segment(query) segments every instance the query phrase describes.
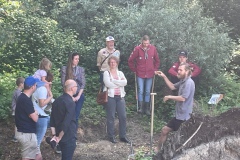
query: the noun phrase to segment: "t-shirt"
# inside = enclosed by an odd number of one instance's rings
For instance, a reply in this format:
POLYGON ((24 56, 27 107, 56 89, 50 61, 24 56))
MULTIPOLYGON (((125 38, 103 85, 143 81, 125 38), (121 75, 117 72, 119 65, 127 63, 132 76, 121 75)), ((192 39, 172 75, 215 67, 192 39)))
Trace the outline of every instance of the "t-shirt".
POLYGON ((46 77, 47 76, 47 72, 44 70, 39 69, 34 73, 33 77, 36 78, 38 78, 40 81, 42 77, 46 77))
POLYGON ((39 115, 43 116, 47 116, 49 115, 45 113, 44 110, 47 106, 46 104, 44 107, 40 107, 39 104, 39 99, 47 99, 47 90, 45 86, 40 86, 42 87, 37 88, 35 92, 34 92, 32 96, 32 100, 34 107, 34 108, 39 114, 39 115))
POLYGON ((175 115, 176 119, 181 120, 188 120, 190 118, 190 114, 192 113, 193 106, 193 102, 195 90, 195 86, 194 81, 190 78, 192 77, 187 77, 187 78, 176 83, 174 85, 175 88, 179 89, 178 94, 180 96, 184 97, 185 99, 185 101, 178 101, 176 102, 176 106, 175 115))
POLYGON ((32 97, 28 97, 25 93, 21 93, 21 94, 18 99, 16 104, 15 115, 15 121, 17 129, 18 132, 29 133, 36 133, 36 122, 35 122, 28 116, 31 114, 35 112, 31 98, 32 97))
POLYGON ((21 94, 21 90, 17 88, 17 89, 14 90, 12 98, 12 110, 14 111, 13 113, 15 116, 15 111, 17 99, 20 95, 21 94))

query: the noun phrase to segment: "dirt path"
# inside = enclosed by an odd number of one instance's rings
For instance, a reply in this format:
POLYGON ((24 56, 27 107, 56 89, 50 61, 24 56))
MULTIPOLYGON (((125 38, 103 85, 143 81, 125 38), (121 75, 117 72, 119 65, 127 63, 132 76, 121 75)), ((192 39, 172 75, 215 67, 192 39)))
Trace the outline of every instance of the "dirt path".
MULTIPOLYGON (((81 159, 82 160, 126 160, 131 152, 131 148, 130 144, 119 142, 115 144, 108 141, 106 135, 106 130, 103 122, 102 125, 96 126, 82 126, 78 131, 78 138, 77 147, 74 154, 74 159, 77 160, 81 159)), ((13 123, 9 122, 8 124, 1 123, 0 132, 1 133, 0 138, 0 154, 1 160, 7 160, 20 159, 21 155, 20 154, 20 148, 19 143, 15 143, 11 141, 13 133, 13 123)), ((135 114, 132 118, 128 118, 127 127, 128 125, 127 132, 127 136, 132 140, 133 144, 133 148, 136 149, 142 147, 148 148, 150 141, 150 133, 144 130, 144 128, 140 124, 141 115, 135 114)), ((44 140, 41 145, 41 151, 44 159, 49 160, 58 160, 61 158, 60 155, 55 153, 44 140)), ((118 140, 118 135, 117 137, 118 129, 118 120, 115 121, 116 135, 116 139, 118 140)), ((49 129, 46 135, 51 135, 49 129)))
MULTIPOLYGON (((239 137, 240 129, 240 122, 239 118, 240 112, 240 108, 234 108, 216 117, 204 117, 200 115, 196 115, 194 119, 184 123, 178 132, 171 133, 168 138, 167 143, 165 143, 162 153, 159 157, 155 157, 154 159, 162 159, 169 160, 182 154, 189 155, 186 149, 193 149, 202 144, 208 145, 207 144, 221 139, 228 136, 239 137), (180 147, 195 131, 201 122, 203 122, 202 127, 194 137, 183 149, 176 153, 176 149, 180 147)), ((130 154, 130 145, 125 143, 119 142, 115 144, 107 141, 104 122, 100 126, 83 125, 78 131, 78 142, 76 150, 74 154, 74 160, 126 160, 130 154)), ((14 126, 12 122, 7 123, 0 122, 0 160, 12 160, 21 158, 19 144, 11 141, 14 126)), ((133 142, 133 147, 135 150, 141 148, 148 150, 150 141, 150 133, 144 130, 144 128, 140 122, 141 116, 135 113, 130 119, 129 117, 127 122, 128 128, 127 135, 133 142)), ((41 149, 43 158, 47 160, 60 160, 60 155, 55 153, 46 142, 42 142, 41 149)), ((156 142, 158 135, 153 135, 153 141, 156 142)), ((116 119, 116 130, 118 130, 118 124, 116 119)), ((240 153, 233 152, 235 154, 240 155, 240 153)), ((50 135, 49 130, 47 135, 50 135)))

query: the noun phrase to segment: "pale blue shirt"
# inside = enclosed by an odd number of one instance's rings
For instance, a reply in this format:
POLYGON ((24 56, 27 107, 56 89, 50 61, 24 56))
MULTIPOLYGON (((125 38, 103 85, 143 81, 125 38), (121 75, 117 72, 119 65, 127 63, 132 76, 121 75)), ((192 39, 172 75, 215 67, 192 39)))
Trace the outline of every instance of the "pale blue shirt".
POLYGON ((175 115, 176 119, 181 120, 187 120, 191 117, 190 114, 192 113, 193 105, 194 96, 195 90, 195 84, 193 80, 192 80, 190 76, 174 84, 174 87, 177 89, 179 89, 178 94, 178 96, 183 96, 181 97, 185 98, 185 101, 176 101, 175 115))
POLYGON ((44 116, 48 116, 48 114, 46 114, 44 110, 47 106, 47 105, 43 107, 40 107, 39 104, 39 99, 47 99, 47 90, 45 86, 40 86, 42 87, 37 88, 35 92, 34 92, 32 96, 32 100, 34 107, 34 109, 40 114, 38 115, 44 116))

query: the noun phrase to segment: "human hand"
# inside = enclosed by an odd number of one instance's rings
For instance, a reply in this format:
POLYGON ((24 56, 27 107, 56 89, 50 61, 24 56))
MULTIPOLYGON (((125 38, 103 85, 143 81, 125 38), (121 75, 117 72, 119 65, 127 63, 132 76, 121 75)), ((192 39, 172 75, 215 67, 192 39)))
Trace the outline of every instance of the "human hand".
POLYGON ((73 97, 73 101, 75 101, 75 102, 79 100, 80 99, 80 95, 79 95, 75 97, 73 97))
POLYGON ((60 137, 53 136, 55 137, 53 137, 56 142, 59 143, 61 139, 60 137))
POLYGON ((48 97, 54 98, 53 97, 53 95, 51 90, 49 90, 48 93, 48 97))
POLYGON ((167 102, 165 101, 169 100, 169 96, 165 96, 163 99, 164 102, 167 102))
POLYGON ((159 76, 163 77, 163 78, 167 76, 161 71, 155 71, 155 75, 156 74, 159 76))

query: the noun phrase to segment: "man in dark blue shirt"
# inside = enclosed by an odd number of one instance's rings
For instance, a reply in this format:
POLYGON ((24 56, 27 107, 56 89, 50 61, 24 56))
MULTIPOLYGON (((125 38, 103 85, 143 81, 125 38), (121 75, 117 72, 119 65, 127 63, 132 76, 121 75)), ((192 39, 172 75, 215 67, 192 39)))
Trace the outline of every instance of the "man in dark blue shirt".
POLYGON ((24 90, 18 98, 17 100, 15 112, 15 121, 17 129, 16 135, 16 139, 21 143, 22 157, 22 159, 29 160, 27 159, 32 159, 41 160, 42 158, 41 153, 37 146, 36 129, 36 123, 38 120, 38 115, 37 111, 34 110, 33 104, 31 98, 31 96, 36 89, 36 84, 39 80, 31 76, 30 76, 25 79, 24 86, 24 90))
POLYGON ((76 105, 72 98, 74 94, 76 94, 77 89, 77 85, 75 81, 70 79, 66 81, 64 85, 64 89, 65 93, 56 99, 52 105, 52 110, 50 120, 50 124, 53 137, 52 140, 55 140, 60 146, 62 154, 62 160, 72 160, 73 154, 76 147, 76 133, 77 129, 75 112, 75 105, 76 105))

